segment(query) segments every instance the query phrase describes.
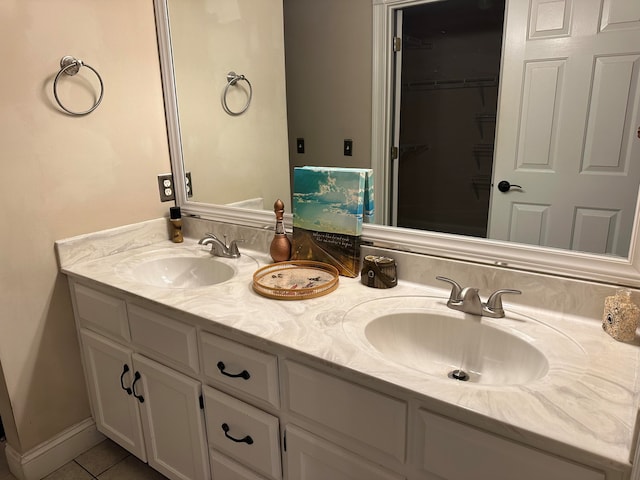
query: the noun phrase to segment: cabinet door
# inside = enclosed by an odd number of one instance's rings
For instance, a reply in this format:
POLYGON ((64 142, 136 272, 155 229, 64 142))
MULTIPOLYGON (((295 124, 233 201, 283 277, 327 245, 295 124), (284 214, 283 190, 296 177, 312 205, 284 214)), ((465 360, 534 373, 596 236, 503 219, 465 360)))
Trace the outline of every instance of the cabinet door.
POLYGON ((417 426, 416 458, 420 459, 418 467, 429 474, 427 478, 431 478, 432 473, 448 480, 465 480, 475 478, 498 480, 605 480, 604 473, 516 443, 420 409, 417 426))
POLYGON ((287 385, 285 398, 291 411, 354 440, 349 447, 364 455, 377 455, 382 462, 385 456, 401 462, 405 460, 407 413, 407 404, 400 400, 291 361, 286 361, 284 372, 287 385), (376 449, 374 454, 369 447, 376 449))
POLYGON ((206 480, 210 478, 202 411, 200 405, 201 383, 138 354, 133 354, 134 370, 140 373, 140 381, 136 382, 133 394, 137 395, 147 447, 148 464, 172 480, 206 480))
POLYGON ((334 445, 299 428, 291 425, 286 428, 286 452, 285 456, 287 476, 287 480, 400 480, 405 478, 395 473, 390 472, 354 454, 334 445))
POLYGON ((137 404, 134 400, 130 389, 134 376, 130 350, 95 333, 81 328, 81 334, 87 382, 97 429, 143 461, 146 461, 145 449, 143 439, 141 420, 137 404))

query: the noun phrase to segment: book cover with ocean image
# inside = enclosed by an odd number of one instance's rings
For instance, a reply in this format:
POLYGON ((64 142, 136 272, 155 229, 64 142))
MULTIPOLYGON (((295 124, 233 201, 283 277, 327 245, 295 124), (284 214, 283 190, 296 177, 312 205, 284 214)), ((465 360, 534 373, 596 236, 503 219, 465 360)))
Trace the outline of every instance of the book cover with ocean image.
POLYGON ((371 175, 367 169, 358 169, 319 167, 296 167, 294 173, 292 259, 321 261, 335 266, 343 276, 356 277, 359 273, 359 257, 365 199, 365 188, 371 175))

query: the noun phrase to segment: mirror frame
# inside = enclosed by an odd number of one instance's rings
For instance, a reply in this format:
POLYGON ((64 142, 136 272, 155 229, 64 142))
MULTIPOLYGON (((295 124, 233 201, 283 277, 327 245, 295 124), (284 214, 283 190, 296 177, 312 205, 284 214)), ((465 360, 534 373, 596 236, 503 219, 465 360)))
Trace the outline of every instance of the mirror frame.
MULTIPOLYGON (((479 238, 371 224, 363 225, 362 241, 375 246, 474 263, 633 287, 640 287, 640 238, 638 234, 640 202, 640 194, 637 202, 628 258, 601 255, 479 238)), ((174 76, 169 22, 166 0, 154 0, 154 5, 171 166, 174 178, 185 178, 174 76)), ((391 81, 389 69, 391 51, 383 47, 374 49, 381 53, 373 57, 373 80, 372 131, 384 133, 372 137, 372 166, 376 172, 387 172, 385 163, 390 146, 389 122, 385 121, 392 107, 392 99, 386 96, 386 87, 391 81)), ((181 207, 183 214, 220 222, 262 228, 272 228, 274 223, 273 212, 195 202, 188 199, 183 182, 174 182, 176 204, 181 207)), ((411 0, 372 0, 374 40, 384 39, 391 28, 394 10, 411 0)), ((376 174, 376 208, 383 203, 383 186, 389 182, 385 175, 376 174)), ((376 218, 387 216, 387 211, 384 207, 377 213, 376 218)), ((290 226, 292 217, 289 213, 284 219, 290 226)))

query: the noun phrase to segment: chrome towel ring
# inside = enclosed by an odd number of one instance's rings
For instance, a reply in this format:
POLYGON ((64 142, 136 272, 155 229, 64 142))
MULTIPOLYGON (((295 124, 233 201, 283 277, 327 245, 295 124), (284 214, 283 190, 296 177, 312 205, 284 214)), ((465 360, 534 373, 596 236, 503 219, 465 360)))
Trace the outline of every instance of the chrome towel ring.
POLYGON ((227 84, 223 90, 222 99, 222 104, 224 111, 228 114, 233 116, 237 116, 243 114, 247 110, 250 105, 252 98, 252 86, 248 79, 243 75, 239 75, 232 71, 227 74, 227 84), (248 98, 245 105, 238 111, 232 111, 229 107, 227 103, 227 98, 229 87, 234 86, 241 80, 246 82, 249 88, 248 98))
POLYGON ((57 103, 67 113, 74 116, 81 116, 90 113, 98 107, 102 100, 104 92, 104 85, 101 77, 97 71, 94 68, 80 60, 68 55, 61 58, 60 65, 61 69, 56 76, 53 85, 53 92, 57 103), (94 105, 88 110, 81 112, 74 112, 65 107, 61 102, 58 96, 57 89, 57 84, 60 78, 63 73, 70 76, 76 75, 82 66, 86 67, 95 73, 100 83, 100 94, 94 105))

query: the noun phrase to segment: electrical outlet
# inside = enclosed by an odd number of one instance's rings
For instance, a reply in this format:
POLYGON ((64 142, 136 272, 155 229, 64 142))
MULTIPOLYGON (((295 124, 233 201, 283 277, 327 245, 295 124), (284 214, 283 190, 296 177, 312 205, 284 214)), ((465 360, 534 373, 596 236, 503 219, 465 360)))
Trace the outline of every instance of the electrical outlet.
POLYGON ((163 202, 175 200, 175 194, 174 187, 173 178, 171 174, 162 174, 158 176, 158 184, 161 202, 163 202))
POLYGON ((186 179, 185 180, 185 186, 187 197, 192 197, 193 195, 193 186, 191 176, 191 172, 186 172, 185 175, 186 179))
POLYGON ((305 153, 305 143, 304 138, 297 138, 296 143, 297 153, 301 154, 305 153))
POLYGON ((353 142, 351 139, 345 139, 344 142, 344 148, 343 146, 345 156, 352 156, 353 142))

